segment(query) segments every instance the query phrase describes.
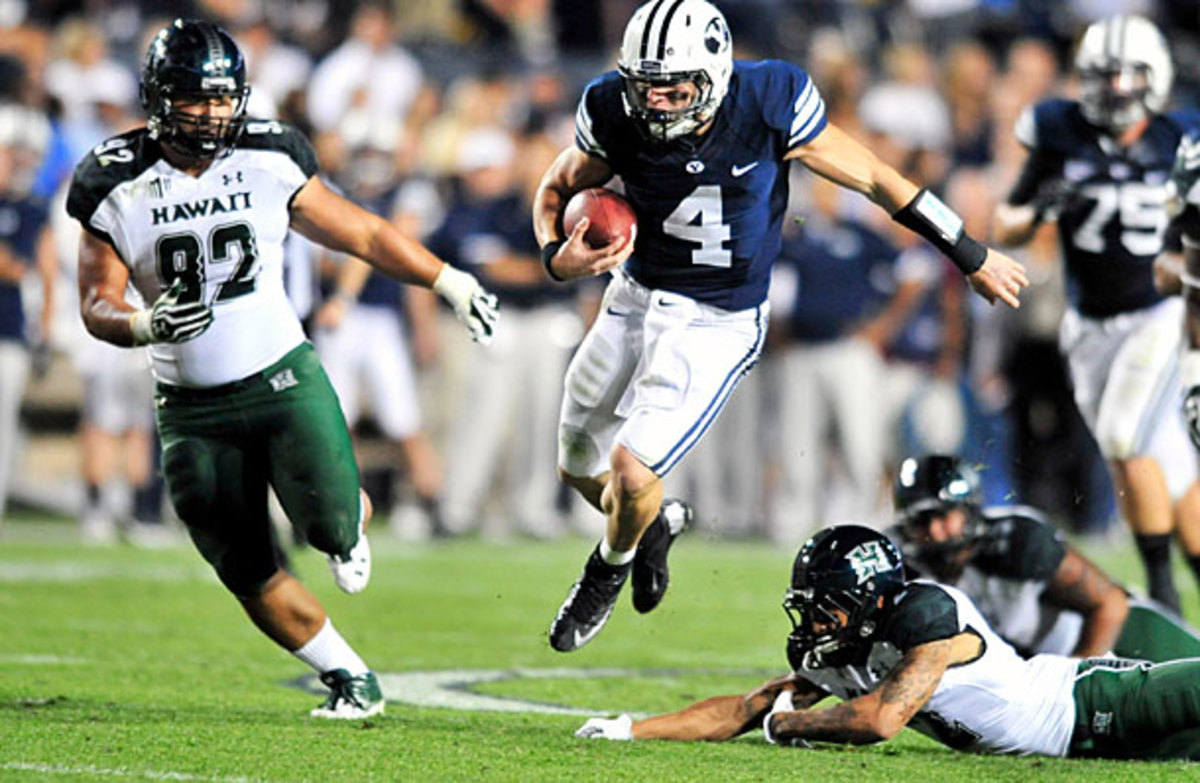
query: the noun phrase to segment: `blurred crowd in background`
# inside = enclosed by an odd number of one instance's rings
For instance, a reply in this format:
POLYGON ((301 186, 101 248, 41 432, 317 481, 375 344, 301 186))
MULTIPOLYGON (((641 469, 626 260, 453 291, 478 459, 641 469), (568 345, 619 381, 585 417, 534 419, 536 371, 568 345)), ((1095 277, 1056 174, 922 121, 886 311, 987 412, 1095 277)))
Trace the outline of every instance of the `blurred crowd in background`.
MULTIPOLYGON (((596 535, 603 520, 589 508, 573 508, 555 476, 556 424, 565 365, 597 304, 603 282, 553 284, 542 269, 528 214, 536 183, 559 150, 572 142, 575 106, 584 83, 613 64, 618 40, 636 0, 213 0, 0 2, 0 520, 6 503, 42 507, 76 518, 86 541, 158 544, 174 534, 156 470, 151 377, 142 351, 118 349, 89 338, 79 320, 74 277, 78 227, 63 212, 63 191, 77 160, 104 139, 141 124, 137 68, 150 35, 175 16, 215 19, 235 36, 248 58, 252 115, 294 123, 314 142, 327 180, 356 201, 393 219, 450 263, 472 270, 502 300, 502 322, 490 349, 473 346, 431 296, 373 275, 354 298, 336 292, 346 263, 295 237, 288 254, 288 291, 330 373, 356 435, 366 484, 384 521, 403 537, 596 535), (72 455, 70 475, 38 470, 37 445, 56 434, 72 455), (47 210, 46 230, 35 237, 10 237, 7 216, 30 205, 47 210), (11 250, 20 241, 38 263, 18 265, 11 250)), ((765 537, 794 547, 822 524, 850 519, 880 525, 889 519, 890 468, 909 452, 960 452, 980 467, 987 501, 1037 504, 1066 530, 1103 536, 1116 515, 1106 470, 1074 405, 1056 338, 1066 298, 1052 224, 1019 256, 1033 281, 1019 311, 987 307, 942 256, 859 197, 795 172, 784 251, 773 280, 770 347, 703 444, 667 479, 667 490, 693 502, 699 526, 725 537, 765 537)), ((1021 158, 1011 127, 1022 107, 1052 94, 1072 95, 1070 60, 1076 38, 1088 22, 1119 12, 1143 12, 1168 35, 1177 67, 1174 103, 1194 106, 1200 98, 1200 12, 1192 0, 722 0, 739 58, 784 58, 806 67, 821 90, 831 119, 905 174, 938 190, 978 237, 986 237, 992 209, 1016 180, 1021 158)))

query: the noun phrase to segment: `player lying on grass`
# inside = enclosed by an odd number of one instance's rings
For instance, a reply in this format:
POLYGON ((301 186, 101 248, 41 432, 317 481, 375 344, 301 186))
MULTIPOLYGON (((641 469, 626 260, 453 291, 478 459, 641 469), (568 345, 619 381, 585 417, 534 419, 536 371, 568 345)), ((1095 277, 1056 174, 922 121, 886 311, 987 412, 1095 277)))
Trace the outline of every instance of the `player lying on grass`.
POLYGON ((887 532, 901 547, 910 571, 956 587, 968 595, 995 631, 1023 654, 1056 653, 1083 657, 1109 654, 1153 661, 1200 656, 1200 637, 1167 608, 1157 602, 1129 595, 1125 589, 1063 540, 1037 510, 1026 506, 981 507, 978 474, 956 456, 931 455, 902 461, 893 494, 898 523, 887 532))
POLYGON ((760 727, 771 744, 806 746, 808 741, 866 744, 888 740, 908 726, 954 749, 980 753, 1113 758, 1200 758, 1200 658, 1156 664, 1116 658, 1081 659, 1049 654, 1024 659, 994 632, 968 597, 955 588, 922 581, 905 581, 901 554, 885 535, 860 525, 841 525, 820 531, 798 552, 784 606, 794 624, 786 648, 793 671, 746 694, 714 697, 675 712, 634 722, 627 714, 614 719, 591 718, 576 733, 578 737, 616 739, 726 740, 760 727), (829 694, 844 701, 827 709, 810 709, 829 694))

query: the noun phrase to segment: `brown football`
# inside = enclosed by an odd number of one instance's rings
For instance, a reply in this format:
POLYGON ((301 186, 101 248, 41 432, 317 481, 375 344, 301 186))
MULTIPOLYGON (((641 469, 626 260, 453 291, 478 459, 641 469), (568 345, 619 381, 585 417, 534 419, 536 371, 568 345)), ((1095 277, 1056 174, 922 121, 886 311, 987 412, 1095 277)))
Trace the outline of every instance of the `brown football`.
POLYGON ((630 204, 619 194, 607 188, 598 187, 584 190, 577 193, 569 200, 563 215, 563 227, 568 234, 572 232, 579 221, 586 216, 590 222, 584 237, 585 241, 593 248, 603 247, 621 238, 632 235, 637 218, 630 204))

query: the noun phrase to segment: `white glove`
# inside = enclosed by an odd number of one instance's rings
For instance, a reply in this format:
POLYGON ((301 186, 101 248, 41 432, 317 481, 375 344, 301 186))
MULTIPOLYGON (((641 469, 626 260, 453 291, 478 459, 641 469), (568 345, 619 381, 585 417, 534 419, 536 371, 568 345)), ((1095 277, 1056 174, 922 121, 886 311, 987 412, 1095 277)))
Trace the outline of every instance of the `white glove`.
POLYGON ((789 689, 784 689, 777 696, 772 706, 771 710, 765 717, 763 721, 763 730, 766 740, 771 744, 779 744, 777 740, 772 733, 770 723, 772 718, 778 713, 795 711, 793 699, 793 691, 789 689))
POLYGON ((485 290, 473 275, 445 264, 431 288, 452 306, 457 317, 469 330, 474 341, 486 345, 490 343, 499 315, 499 304, 495 295, 485 290))
POLYGON ((200 302, 178 303, 183 290, 183 280, 177 277, 171 287, 158 298, 150 308, 135 311, 130 317, 130 327, 135 345, 145 345, 151 343, 178 343, 193 339, 203 333, 213 321, 212 308, 200 302))
POLYGON ((630 715, 623 714, 614 719, 598 718, 592 718, 586 721, 584 725, 575 732, 575 737, 589 739, 602 739, 628 741, 633 739, 632 728, 633 721, 630 715))

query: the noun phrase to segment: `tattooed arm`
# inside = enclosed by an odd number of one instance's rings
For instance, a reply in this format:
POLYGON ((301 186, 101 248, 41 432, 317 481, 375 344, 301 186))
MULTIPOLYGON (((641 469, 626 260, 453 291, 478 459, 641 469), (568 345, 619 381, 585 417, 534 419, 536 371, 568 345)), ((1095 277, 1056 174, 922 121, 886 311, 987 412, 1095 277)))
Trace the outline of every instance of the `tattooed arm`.
POLYGON ((946 669, 953 664, 970 660, 978 656, 981 643, 976 634, 964 633, 954 637, 925 643, 908 650, 892 672, 871 692, 825 709, 778 713, 771 721, 771 734, 781 745, 793 740, 811 740, 840 743, 868 744, 886 740, 898 734, 934 694, 946 669))
POLYGON ((1097 567, 1073 549, 1068 548, 1066 554, 1046 589, 1044 598, 1055 605, 1078 612, 1083 616, 1084 621, 1076 647, 1071 654, 1078 657, 1098 656, 1108 653, 1117 639, 1129 612, 1128 598, 1124 590, 1110 579, 1097 567))
POLYGON ((770 709, 776 697, 784 689, 794 690, 794 702, 799 706, 809 707, 824 698, 826 693, 797 675, 793 674, 772 680, 747 694, 716 697, 699 702, 674 713, 657 716, 633 723, 633 739, 660 739, 717 741, 730 739, 760 726, 764 716, 770 709))

